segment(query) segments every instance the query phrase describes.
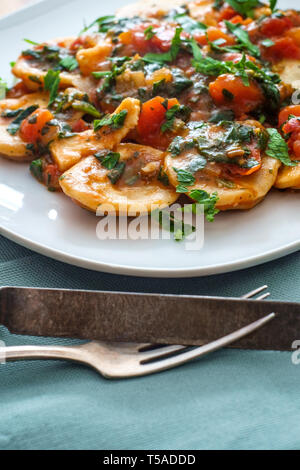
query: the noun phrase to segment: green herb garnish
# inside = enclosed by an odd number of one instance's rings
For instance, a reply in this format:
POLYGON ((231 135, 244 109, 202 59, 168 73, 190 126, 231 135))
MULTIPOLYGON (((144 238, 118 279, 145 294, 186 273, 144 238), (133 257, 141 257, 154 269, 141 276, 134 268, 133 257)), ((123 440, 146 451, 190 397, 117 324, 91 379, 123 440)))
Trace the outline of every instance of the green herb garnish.
POLYGON ((78 111, 80 111, 84 113, 94 117, 97 118, 101 117, 101 112, 98 111, 91 103, 84 101, 74 101, 72 104, 72 108, 78 111))
POLYGON ((109 179, 113 185, 116 184, 121 177, 124 172, 126 166, 125 162, 119 162, 107 175, 109 179))
POLYGON ((32 161, 30 165, 30 171, 35 178, 39 181, 42 182, 43 180, 43 163, 42 159, 39 159, 32 161))
POLYGON ((12 135, 16 135, 16 134, 19 130, 23 121, 35 111, 39 106, 37 105, 33 105, 24 110, 19 110, 19 113, 16 119, 10 123, 7 129, 8 132, 12 135))
POLYGON ((103 119, 94 121, 94 130, 97 131, 101 129, 102 127, 107 126, 114 130, 122 128, 126 119, 128 112, 127 110, 124 110, 119 113, 105 116, 103 119))
POLYGON ((219 210, 215 208, 216 204, 219 200, 218 195, 216 192, 211 195, 205 191, 203 190, 199 190, 195 189, 197 190, 192 190, 189 194, 189 196, 199 204, 204 205, 204 211, 206 218, 209 222, 213 222, 214 220, 215 215, 219 213, 219 210))
POLYGON ((228 21, 225 21, 228 30, 234 35, 235 35, 241 45, 247 49, 254 57, 260 57, 260 52, 259 48, 250 41, 249 35, 247 31, 243 29, 242 28, 239 24, 234 24, 228 21))
POLYGON ((49 91, 50 95, 48 106, 49 108, 53 104, 58 94, 58 92, 60 81, 60 75, 59 71, 55 71, 51 69, 49 69, 44 79, 44 90, 49 91))
POLYGON ((266 130, 269 135, 269 139, 266 151, 266 154, 271 157, 280 160, 284 165, 289 166, 294 166, 298 163, 291 161, 289 154, 288 147, 286 142, 276 128, 270 128, 266 130))
POLYGON ((172 41, 170 50, 168 52, 160 54, 158 53, 150 53, 146 54, 143 58, 144 61, 152 63, 165 63, 172 62, 176 59, 181 47, 182 41, 180 36, 183 29, 181 28, 176 28, 176 31, 174 37, 172 41))
POLYGON ((114 169, 118 163, 120 159, 120 153, 109 151, 104 150, 99 152, 94 155, 101 163, 102 166, 110 170, 114 169))
POLYGON ((65 57, 59 62, 60 67, 68 71, 73 71, 79 67, 79 65, 75 57, 69 55, 65 57))

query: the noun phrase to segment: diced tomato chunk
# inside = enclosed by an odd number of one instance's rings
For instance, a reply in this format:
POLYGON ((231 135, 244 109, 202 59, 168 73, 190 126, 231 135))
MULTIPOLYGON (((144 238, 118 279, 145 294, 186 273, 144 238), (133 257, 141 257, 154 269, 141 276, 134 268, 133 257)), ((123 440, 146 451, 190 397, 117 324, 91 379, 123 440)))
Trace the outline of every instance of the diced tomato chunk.
POLYGON ((248 158, 252 158, 257 161, 257 165, 254 166, 250 168, 244 168, 235 164, 228 164, 224 165, 224 168, 225 172, 229 172, 229 174, 237 176, 248 176, 256 172, 260 169, 262 165, 261 158, 261 153, 259 149, 258 150, 254 144, 248 147, 251 151, 251 156, 248 158))
POLYGON ((280 18, 272 17, 265 19, 262 24, 260 30, 262 34, 263 35, 267 37, 271 38, 275 36, 280 36, 286 31, 292 28, 293 27, 293 23, 292 22, 287 16, 280 18))
POLYGON ((83 132, 89 128, 88 124, 82 119, 77 120, 72 126, 72 130, 73 132, 78 133, 83 132))
POLYGON ((43 178, 45 185, 49 188, 58 189, 59 187, 59 179, 61 175, 61 173, 58 168, 59 167, 55 164, 49 163, 50 164, 45 164, 43 167, 43 178))
POLYGON ((234 37, 229 35, 224 32, 219 28, 212 26, 206 30, 206 34, 195 34, 194 36, 198 43, 202 45, 207 45, 208 41, 212 42, 219 39, 223 39, 227 42, 224 42, 224 46, 228 45, 232 45, 236 43, 236 41, 234 37))
POLYGON ((282 109, 279 115, 279 126, 282 126, 289 118, 289 116, 294 115, 292 116, 300 117, 300 105, 293 105, 285 107, 283 110, 282 109))
POLYGON ((219 21, 225 20, 229 20, 238 14, 236 12, 231 6, 227 6, 225 5, 221 10, 220 12, 219 21))
POLYGON ((300 48, 292 37, 283 37, 272 41, 274 45, 267 48, 266 49, 263 54, 265 59, 266 60, 274 62, 279 61, 285 58, 294 59, 300 59, 300 48))
POLYGON ((295 132, 299 133, 300 131, 300 122, 298 118, 295 117, 290 119, 283 125, 282 129, 285 134, 295 133, 295 132))
POLYGON ((210 83, 209 88, 210 94, 216 104, 220 106, 224 105, 234 110, 237 116, 240 116, 253 110, 264 101, 264 97, 262 91, 259 86, 255 81, 250 81, 250 85, 246 87, 241 78, 230 74, 225 74, 218 77, 214 82, 210 83))
POLYGON ((173 26, 163 25, 165 26, 155 25, 151 25, 153 29, 152 28, 153 36, 147 40, 147 36, 144 31, 149 27, 149 24, 143 24, 136 27, 136 28, 129 31, 126 31, 120 34, 119 38, 122 44, 127 45, 132 45, 135 52, 137 52, 142 55, 151 52, 166 52, 170 49, 172 41, 174 37, 175 33, 175 29, 173 26))
POLYGON ((54 116, 49 110, 45 109, 38 109, 33 113, 26 119, 22 123, 20 129, 20 135, 22 139, 26 142, 31 143, 35 143, 41 138, 42 134, 42 130, 46 124, 48 122, 52 120, 54 116))
POLYGON ((143 104, 137 129, 140 141, 146 145, 152 145, 161 148, 165 148, 169 144, 170 140, 166 135, 161 132, 161 127, 165 119, 167 110, 172 108, 174 106, 179 104, 178 100, 175 98, 166 101, 163 97, 158 96, 143 104))

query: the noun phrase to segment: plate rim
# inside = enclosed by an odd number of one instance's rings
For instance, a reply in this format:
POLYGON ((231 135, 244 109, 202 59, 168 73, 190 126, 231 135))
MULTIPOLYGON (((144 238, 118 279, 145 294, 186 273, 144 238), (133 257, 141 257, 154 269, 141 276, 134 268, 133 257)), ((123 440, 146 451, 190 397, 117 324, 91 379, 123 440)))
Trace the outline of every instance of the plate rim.
POLYGON ((127 275, 135 277, 178 278, 188 278, 209 276, 234 272, 263 264, 270 261, 275 260, 290 254, 300 251, 300 240, 295 241, 277 249, 268 251, 259 255, 256 255, 225 264, 214 264, 209 267, 169 268, 160 268, 138 267, 114 264, 115 263, 102 263, 98 261, 94 261, 81 257, 81 258, 58 249, 54 249, 46 245, 35 242, 8 229, 0 225, 0 234, 12 241, 37 253, 52 259, 78 267, 88 269, 94 271, 120 275, 127 275))
MULTIPOLYGON (((166 268, 137 267, 97 261, 93 261, 83 257, 79 257, 34 241, 0 225, 0 234, 14 242, 37 253, 55 260, 79 267, 95 271, 113 274, 143 277, 174 278, 188 278, 208 276, 233 272, 252 267, 277 259, 300 250, 300 240, 289 243, 276 249, 270 250, 261 254, 248 257, 224 264, 215 264, 208 267, 166 268)), ((34 4, 26 6, 1 18, 0 25, 4 29, 15 25, 19 22, 26 19, 34 14, 44 13, 50 7, 52 10, 54 2, 60 4, 60 0, 37 0, 34 4)), ((74 0, 64 0, 69 3, 74 0)))

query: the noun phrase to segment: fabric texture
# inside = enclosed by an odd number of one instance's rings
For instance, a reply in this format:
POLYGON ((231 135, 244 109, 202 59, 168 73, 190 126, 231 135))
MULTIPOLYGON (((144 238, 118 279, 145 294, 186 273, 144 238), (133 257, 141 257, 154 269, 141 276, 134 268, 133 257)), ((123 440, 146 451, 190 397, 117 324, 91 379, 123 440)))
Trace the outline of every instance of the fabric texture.
MULTIPOLYGON (((300 449, 300 396, 299 387, 300 367, 292 364, 291 353, 229 350, 224 350, 179 368, 153 376, 122 381, 107 381, 92 370, 76 364, 52 361, 23 362, 0 365, 0 449, 109 449, 113 450, 162 449, 182 450, 195 449, 300 449)), ((148 279, 104 274, 73 267, 36 254, 0 237, 0 285, 103 290, 239 296, 254 288, 267 283, 274 299, 300 301, 300 252, 267 264, 238 272, 210 277, 189 279, 148 279)), ((9 334, 5 327, 0 327, 0 339, 8 345, 29 344, 71 344, 77 341, 40 338, 21 337, 9 334)))

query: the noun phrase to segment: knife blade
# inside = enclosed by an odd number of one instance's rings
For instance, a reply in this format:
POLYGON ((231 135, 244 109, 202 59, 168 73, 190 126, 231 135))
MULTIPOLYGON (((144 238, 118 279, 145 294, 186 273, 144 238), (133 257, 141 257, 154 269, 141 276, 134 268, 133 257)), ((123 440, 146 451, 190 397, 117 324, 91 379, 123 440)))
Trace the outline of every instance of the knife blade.
POLYGON ((3 287, 0 291, 0 324, 6 326, 10 332, 15 334, 51 337, 61 337, 118 342, 135 342, 165 344, 200 345, 215 340, 243 327, 271 313, 276 313, 277 317, 272 322, 248 337, 236 343, 234 347, 246 349, 281 350, 291 350, 293 341, 300 339, 300 303, 233 299, 229 298, 177 295, 147 294, 112 292, 3 287))

